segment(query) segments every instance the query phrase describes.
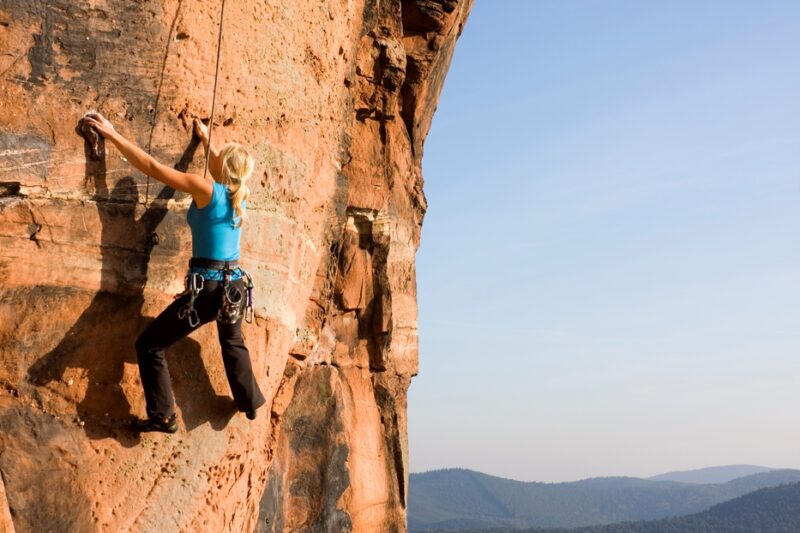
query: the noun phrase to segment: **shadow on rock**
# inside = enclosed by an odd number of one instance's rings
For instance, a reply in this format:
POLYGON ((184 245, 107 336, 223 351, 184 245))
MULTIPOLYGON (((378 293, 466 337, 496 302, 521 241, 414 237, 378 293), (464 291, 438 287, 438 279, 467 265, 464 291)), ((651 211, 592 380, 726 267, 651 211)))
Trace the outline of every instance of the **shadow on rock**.
MULTIPOLYGON (((77 413, 83 422, 86 435, 93 439, 114 438, 124 446, 135 446, 139 441, 138 434, 129 430, 126 423, 132 417, 131 406, 121 387, 125 363, 136 364, 135 340, 149 321, 143 315, 144 293, 152 250, 158 240, 151 237, 168 212, 165 202, 176 194, 172 188, 165 186, 137 221, 135 214, 139 199, 137 185, 130 176, 120 179, 109 194, 106 184, 106 167, 104 158, 98 160, 90 139, 85 139, 86 183, 94 185, 94 198, 102 228, 101 241, 102 266, 100 288, 89 305, 55 348, 34 363, 28 370, 28 381, 39 387, 63 379, 66 368, 86 369, 86 394, 77 407, 77 413)), ((232 399, 215 394, 201 357, 201 345, 187 337, 168 350, 168 359, 174 374, 176 402, 181 410, 187 429, 192 429, 207 421, 216 429, 223 429, 235 412, 232 399)), ((187 169, 200 142, 194 136, 175 168, 182 171, 187 169)))
POLYGON ((210 381, 203 361, 200 355, 200 346, 198 342, 185 338, 166 351, 166 356, 170 371, 175 400, 180 409, 180 414, 187 431, 191 431, 208 421, 214 430, 221 430, 225 428, 230 420, 238 411, 232 398, 226 395, 217 395, 210 381), (188 341, 196 345, 198 349, 189 351, 181 349, 181 345, 188 341))

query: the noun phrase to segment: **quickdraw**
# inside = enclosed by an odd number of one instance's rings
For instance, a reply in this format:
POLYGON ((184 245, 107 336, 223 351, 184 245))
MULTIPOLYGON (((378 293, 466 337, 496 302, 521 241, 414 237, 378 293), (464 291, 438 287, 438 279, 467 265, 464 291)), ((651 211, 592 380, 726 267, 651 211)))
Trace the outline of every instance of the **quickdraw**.
POLYGON ((191 327, 196 327, 200 325, 200 320, 197 311, 194 306, 194 303, 199 294, 204 289, 204 279, 202 275, 197 273, 189 273, 185 279, 186 288, 190 295, 190 300, 185 306, 180 309, 178 314, 180 319, 187 318, 191 327))
POLYGON ((247 295, 245 309, 245 318, 244 318, 247 323, 252 323, 254 318, 253 293, 254 283, 253 285, 252 279, 248 273, 242 270, 246 283, 246 291, 247 295))
POLYGON ((253 286, 252 279, 247 272, 241 269, 242 277, 245 281, 246 295, 243 295, 241 291, 231 283, 231 276, 233 271, 229 269, 223 269, 222 296, 222 300, 217 317, 217 321, 227 324, 232 324, 240 321, 244 312, 244 320, 249 323, 252 323, 253 317, 253 286))
POLYGON ((241 317, 243 296, 240 290, 235 286, 231 284, 231 270, 223 269, 222 298, 217 317, 217 321, 226 324, 232 324, 238 321, 241 317))

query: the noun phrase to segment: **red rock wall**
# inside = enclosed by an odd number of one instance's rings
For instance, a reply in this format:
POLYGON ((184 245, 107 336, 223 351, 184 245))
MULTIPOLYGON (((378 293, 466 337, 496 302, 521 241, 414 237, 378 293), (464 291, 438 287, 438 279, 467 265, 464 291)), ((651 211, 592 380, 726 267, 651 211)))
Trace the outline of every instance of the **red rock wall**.
POLYGON ((132 343, 143 328, 180 290, 191 243, 184 220, 189 199, 133 171, 111 145, 103 162, 91 162, 74 127, 85 110, 96 109, 110 117, 120 131, 162 160, 194 171, 202 170, 202 154, 191 140, 190 119, 209 115, 220 1, 0 0, 0 435, 0 528, 26 531, 405 531, 407 479, 406 391, 418 368, 414 260, 425 208, 420 167, 423 144, 454 47, 472 0, 227 1, 214 135, 218 142, 236 140, 249 146, 257 159, 242 256, 256 283, 256 321, 244 331, 267 403, 254 423, 235 412, 225 380, 213 326, 207 326, 168 350, 168 357, 182 427, 176 435, 130 433, 122 422, 145 411, 132 343))

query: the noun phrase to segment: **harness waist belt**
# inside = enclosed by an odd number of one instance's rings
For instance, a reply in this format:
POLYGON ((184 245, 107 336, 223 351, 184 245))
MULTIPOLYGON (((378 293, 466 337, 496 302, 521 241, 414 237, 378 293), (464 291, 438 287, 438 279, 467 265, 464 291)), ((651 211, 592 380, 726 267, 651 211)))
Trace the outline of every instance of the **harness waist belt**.
POLYGON ((203 258, 191 258, 189 262, 189 267, 191 268, 195 267, 215 270, 234 269, 239 267, 239 263, 238 259, 229 261, 220 261, 203 258))

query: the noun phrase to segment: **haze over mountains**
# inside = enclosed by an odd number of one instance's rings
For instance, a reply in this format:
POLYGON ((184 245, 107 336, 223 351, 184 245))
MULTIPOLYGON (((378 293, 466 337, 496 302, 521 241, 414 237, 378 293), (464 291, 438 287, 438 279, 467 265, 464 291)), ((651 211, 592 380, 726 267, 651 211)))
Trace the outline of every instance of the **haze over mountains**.
POLYGON ((409 529, 414 532, 433 530, 488 528, 571 528, 631 521, 649 521, 698 513, 718 504, 760 489, 800 481, 800 470, 778 470, 746 465, 727 466, 694 471, 663 474, 651 479, 624 477, 597 478, 565 483, 543 483, 514 481, 464 469, 446 469, 410 475, 408 518, 409 529), (704 479, 725 479, 724 483, 697 483, 704 479), (737 473, 746 473, 741 477, 734 477, 737 473), (695 481, 674 481, 675 478, 695 481))
POLYGON ((524 529, 488 528, 449 530, 438 530, 450 533, 695 533, 702 532, 725 533, 798 533, 800 521, 800 483, 792 483, 758 490, 714 506, 703 512, 681 517, 666 518, 654 521, 627 522, 573 529, 546 529, 534 528, 524 529))
POLYGON ((670 472, 654 476, 646 479, 657 481, 673 481, 687 483, 707 484, 710 483, 724 483, 738 478, 760 473, 768 472, 772 469, 763 466, 747 465, 727 465, 691 470, 670 472))

